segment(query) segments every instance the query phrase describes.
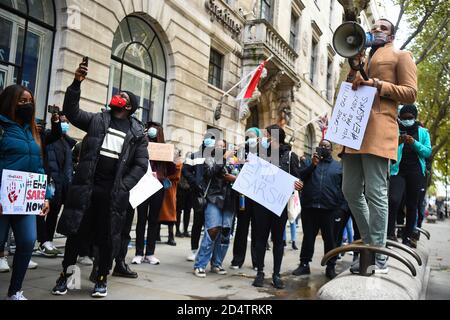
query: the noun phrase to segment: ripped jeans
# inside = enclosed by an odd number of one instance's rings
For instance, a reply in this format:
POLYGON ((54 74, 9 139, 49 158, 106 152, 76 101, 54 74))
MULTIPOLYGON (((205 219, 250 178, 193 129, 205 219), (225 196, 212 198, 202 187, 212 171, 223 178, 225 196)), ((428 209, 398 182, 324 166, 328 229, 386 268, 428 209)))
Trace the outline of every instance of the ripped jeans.
POLYGON ((211 203, 208 203, 205 212, 205 230, 201 244, 196 256, 196 258, 193 269, 198 268, 206 269, 206 267, 211 260, 211 267, 221 266, 223 262, 230 243, 230 234, 233 217, 233 212, 225 210, 223 211, 215 205, 211 203))

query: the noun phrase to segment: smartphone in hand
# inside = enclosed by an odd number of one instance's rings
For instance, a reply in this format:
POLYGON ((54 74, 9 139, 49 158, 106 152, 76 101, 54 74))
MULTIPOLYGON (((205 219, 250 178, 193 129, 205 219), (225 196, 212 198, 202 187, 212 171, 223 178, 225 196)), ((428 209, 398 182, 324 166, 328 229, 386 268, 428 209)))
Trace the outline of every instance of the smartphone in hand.
POLYGON ((60 111, 60 108, 58 106, 54 105, 48 105, 48 110, 47 108, 48 113, 54 114, 56 113, 57 115, 60 111))
POLYGON ((87 67, 88 67, 89 59, 89 57, 85 56, 84 55, 82 62, 83 65, 87 67))

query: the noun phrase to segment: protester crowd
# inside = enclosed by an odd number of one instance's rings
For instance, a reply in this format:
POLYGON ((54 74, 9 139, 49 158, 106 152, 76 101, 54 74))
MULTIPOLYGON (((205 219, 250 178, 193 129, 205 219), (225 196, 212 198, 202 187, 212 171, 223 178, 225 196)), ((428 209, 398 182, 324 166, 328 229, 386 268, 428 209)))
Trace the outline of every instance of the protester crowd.
MULTIPOLYGON (((354 86, 369 85, 377 88, 379 96, 375 101, 361 150, 345 149, 336 159, 332 142, 322 138, 313 155, 300 157, 293 151, 283 128, 275 124, 263 129, 249 128, 245 133, 245 143, 235 147, 214 130, 206 132, 199 148, 181 157, 181 150, 177 151, 173 161, 153 160, 148 151, 148 143, 165 143, 163 125, 155 122, 141 123, 133 115, 140 103, 131 91, 121 91, 112 97, 107 111, 91 113, 82 110, 79 105, 83 81, 88 75, 88 66, 82 63, 75 72, 75 79, 67 89, 62 110, 52 112, 50 131, 45 129, 45 124, 35 118, 35 102, 31 91, 19 85, 8 86, 0 93, 0 176, 3 169, 46 174, 48 183, 45 203, 40 215, 4 215, 0 205, 0 273, 10 270, 4 251, 12 228, 16 247, 7 299, 25 300, 21 288, 27 269, 35 267, 30 259, 37 239, 39 253, 47 257, 64 255, 60 272, 51 293, 64 296, 68 291, 69 267, 77 263, 92 265, 90 280, 94 283, 92 297, 105 297, 107 293, 107 278, 112 268, 112 276, 139 278, 125 261, 136 211, 136 245, 131 264, 162 264, 157 257, 157 243, 160 238, 161 223, 168 225, 169 235, 167 244, 176 246, 175 237, 190 237, 191 249, 186 259, 192 262, 193 275, 203 279, 209 272, 224 275, 228 273, 224 260, 232 243, 230 269, 240 269, 244 265, 249 233, 251 265, 256 272, 254 287, 264 287, 264 265, 267 248, 271 246, 273 257, 272 285, 279 290, 285 286, 280 273, 288 230, 294 251, 301 247, 298 267, 292 266, 294 276, 308 275, 314 252, 315 240, 320 230, 324 245, 324 254, 341 245, 360 239, 367 244, 385 246, 387 238, 397 242, 396 225, 401 212, 405 212, 406 224, 400 229, 402 243, 415 249, 423 214, 423 200, 426 188, 427 160, 432 154, 428 130, 420 124, 418 110, 414 103, 416 92, 415 66, 410 55, 392 51, 393 29, 386 20, 379 22, 372 31, 385 41, 371 50, 370 57, 401 55, 392 70, 378 70, 376 61, 371 65, 369 82, 349 74, 354 86), (234 190, 233 185, 252 154, 267 160, 296 179, 291 189, 299 192, 301 213, 297 216, 287 204, 279 216, 260 203, 234 190), (129 203, 130 192, 149 171, 162 186, 134 210, 129 203), (56 231, 67 237, 63 253, 52 243, 56 231), (69 134, 72 125, 86 133, 82 142, 75 141, 69 134), (300 220, 303 238, 297 240, 297 224, 300 220), (404 72, 395 76, 386 76, 382 73, 404 72), (399 79, 395 84, 380 79, 399 79)), ((336 276, 337 256, 327 262, 325 273, 330 280, 336 276)), ((387 273, 387 258, 377 254, 376 272, 387 273)), ((358 273, 358 258, 355 254, 351 272, 358 273)))

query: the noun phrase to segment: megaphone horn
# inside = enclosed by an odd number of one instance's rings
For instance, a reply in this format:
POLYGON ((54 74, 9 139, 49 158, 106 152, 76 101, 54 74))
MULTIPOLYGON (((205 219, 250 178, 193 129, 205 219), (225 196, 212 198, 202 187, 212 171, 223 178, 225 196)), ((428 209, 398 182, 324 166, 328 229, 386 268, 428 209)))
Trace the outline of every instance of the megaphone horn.
POLYGON ((355 56, 359 53, 364 49, 371 46, 373 41, 372 35, 370 33, 366 33, 362 27, 355 22, 350 21, 342 24, 335 30, 333 37, 333 46, 337 53, 342 56, 346 58, 351 58, 355 56))

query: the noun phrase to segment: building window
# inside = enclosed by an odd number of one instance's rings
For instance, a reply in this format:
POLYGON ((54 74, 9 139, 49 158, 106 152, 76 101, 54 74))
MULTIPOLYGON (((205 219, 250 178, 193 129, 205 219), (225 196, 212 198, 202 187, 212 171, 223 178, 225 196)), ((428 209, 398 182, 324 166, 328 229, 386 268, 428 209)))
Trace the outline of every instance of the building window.
POLYGON ((139 107, 135 115, 139 119, 144 122, 151 121, 163 123, 163 117, 164 113, 167 72, 165 54, 160 40, 152 27, 144 18, 136 16, 128 16, 121 21, 118 28, 115 33, 113 41, 108 94, 108 99, 119 92, 125 90, 133 92, 139 100, 139 107))
POLYGON ((271 23, 273 23, 272 19, 273 17, 273 0, 261 0, 261 19, 264 19, 271 23))
POLYGON ((314 140, 314 128, 310 125, 309 125, 306 130, 306 131, 304 139, 304 150, 305 158, 306 156, 310 160, 313 154, 314 140))
POLYGON ((333 61, 330 59, 328 59, 327 68, 327 80, 326 84, 327 92, 327 98, 330 102, 332 100, 333 86, 332 76, 333 68, 333 61))
POLYGON ((209 69, 208 82, 218 88, 222 89, 222 75, 223 57, 220 53, 213 49, 211 49, 210 56, 209 69))
POLYGON ((310 71, 310 82, 313 83, 314 83, 315 79, 316 68, 317 60, 317 53, 318 41, 313 37, 312 41, 311 52, 310 71))
POLYGON ((296 46, 298 35, 298 25, 299 17, 297 16, 293 13, 291 13, 291 17, 290 36, 290 46, 295 49, 297 49, 296 46))
POLYGON ((17 1, 9 0, 0 0, 0 91, 11 84, 21 84, 32 92, 36 101, 36 118, 45 119, 48 94, 48 89, 54 40, 55 24, 56 15, 53 0, 34 1, 26 0, 17 1))

